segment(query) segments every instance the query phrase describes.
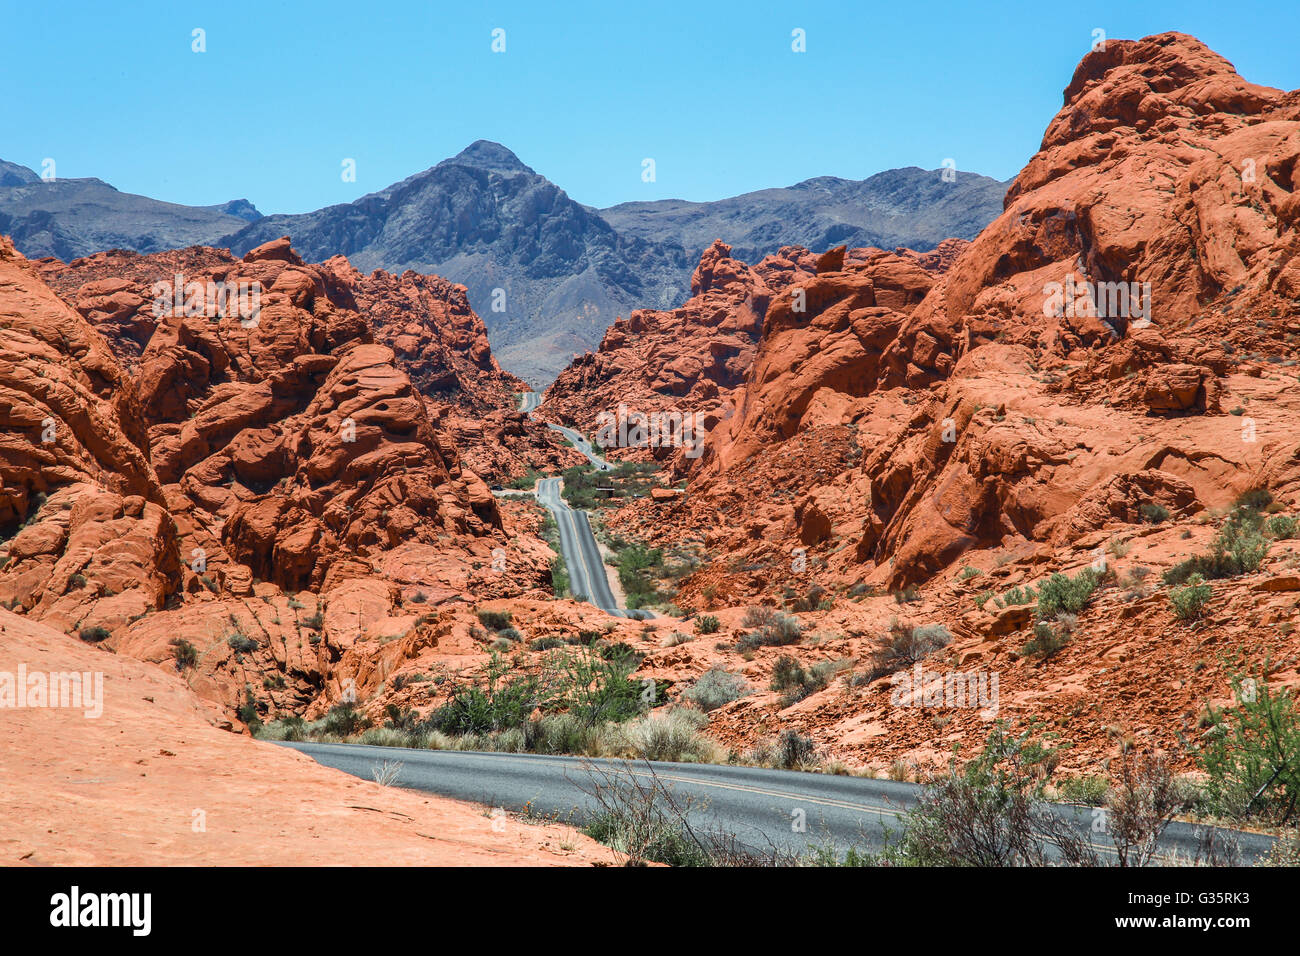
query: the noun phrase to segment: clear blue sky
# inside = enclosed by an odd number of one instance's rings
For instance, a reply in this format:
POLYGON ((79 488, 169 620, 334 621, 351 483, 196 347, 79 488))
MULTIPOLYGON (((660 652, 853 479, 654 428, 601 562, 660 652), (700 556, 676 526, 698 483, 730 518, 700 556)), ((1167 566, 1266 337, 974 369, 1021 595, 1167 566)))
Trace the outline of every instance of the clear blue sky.
POLYGON ((479 138, 500 141, 580 201, 599 206, 637 199, 711 199, 826 174, 856 179, 896 166, 937 167, 948 156, 961 168, 1008 179, 1035 150, 1095 27, 1117 39, 1174 29, 1198 35, 1253 82, 1289 89, 1300 87, 1300 4, 1221 2, 954 4, 935 2, 691 3, 521 3, 357 2, 77 2, 48 5, 0 0, 0 157, 35 168, 52 156, 60 177, 98 176, 123 190, 195 205, 248 197, 264 212, 301 212, 353 199, 432 165, 479 138), (206 29, 207 53, 191 53, 191 29, 206 29), (356 159, 357 182, 340 181, 342 159, 356 159), (791 30, 806 30, 807 53, 791 52, 791 30), (506 29, 506 53, 491 52, 491 30, 506 29), (641 160, 656 159, 657 182, 642 182, 641 160))

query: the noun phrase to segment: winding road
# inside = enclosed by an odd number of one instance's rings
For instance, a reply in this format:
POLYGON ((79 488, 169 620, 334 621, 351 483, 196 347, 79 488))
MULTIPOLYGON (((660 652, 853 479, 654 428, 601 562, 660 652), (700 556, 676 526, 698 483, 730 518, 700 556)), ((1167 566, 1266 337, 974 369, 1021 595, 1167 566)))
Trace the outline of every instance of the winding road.
MULTIPOLYGON (((562 496, 562 478, 551 477, 538 480, 534 490, 536 500, 549 510, 559 530, 561 549, 570 578, 570 592, 612 615, 637 619, 646 619, 656 616, 651 612, 620 607, 612 591, 600 550, 590 526, 586 512, 571 508, 562 496)), ((591 445, 579 432, 547 422, 548 427, 562 435, 594 465, 603 470, 609 470, 609 463, 596 454, 591 445)), ((534 391, 521 394, 520 410, 531 415, 540 403, 540 395, 534 391)))
MULTIPOLYGON (((511 810, 529 807, 532 812, 583 825, 598 808, 590 793, 596 783, 634 774, 645 783, 657 777, 677 801, 692 803, 691 826, 705 832, 734 834, 742 845, 759 852, 773 848, 798 856, 825 847, 842 854, 850 848, 880 850, 888 833, 900 833, 899 815, 915 804, 922 788, 914 784, 854 777, 722 765, 592 759, 564 756, 423 750, 348 744, 284 743, 325 765, 367 780, 387 761, 403 764, 393 785, 511 810)), ((1174 821, 1162 835, 1159 857, 1193 858, 1207 826, 1174 821)), ((1092 832, 1097 810, 1053 803, 1050 810, 1073 824, 1103 857, 1114 858, 1114 847, 1106 833, 1092 832)), ((1268 852, 1273 838, 1257 834, 1216 829, 1215 834, 1237 840, 1241 863, 1252 863, 1268 852)))

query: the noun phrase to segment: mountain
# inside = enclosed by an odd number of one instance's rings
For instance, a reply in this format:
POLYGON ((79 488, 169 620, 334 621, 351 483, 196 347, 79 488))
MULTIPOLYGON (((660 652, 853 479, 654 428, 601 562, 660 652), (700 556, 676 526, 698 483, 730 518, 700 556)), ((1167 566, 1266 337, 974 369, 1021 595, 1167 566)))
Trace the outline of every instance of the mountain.
POLYGON ((669 309, 689 295, 691 273, 704 250, 717 238, 737 244, 737 254, 754 262, 792 243, 818 248, 844 243, 929 250, 947 237, 971 238, 1000 211, 1004 183, 963 172, 946 184, 937 171, 895 170, 858 182, 823 176, 786 189, 766 190, 711 203, 668 201, 623 204, 603 210, 581 205, 502 145, 480 140, 456 156, 388 188, 350 203, 301 215, 268 217, 221 241, 238 253, 287 233, 310 260, 344 253, 357 267, 435 272, 467 287, 472 306, 486 319, 494 350, 503 365, 537 387, 549 383, 574 354, 594 348, 615 319, 636 309, 669 309))
POLYGON ((212 207, 181 206, 123 193, 96 178, 45 182, 28 168, 0 161, 0 233, 11 233, 18 249, 30 257, 56 256, 66 261, 113 247, 147 253, 199 244, 230 248, 237 256, 287 234, 309 262, 344 254, 357 269, 435 273, 467 287, 470 303, 486 321, 493 348, 503 366, 537 387, 549 383, 574 354, 594 349, 615 319, 637 309, 669 309, 689 295, 692 270, 715 238, 731 244, 737 257, 754 262, 791 244, 819 250, 839 244, 929 250, 947 237, 971 238, 1000 212, 1004 184, 963 171, 949 184, 936 171, 892 170, 859 182, 827 177, 707 203, 674 200, 623 204, 602 210, 580 204, 500 144, 480 140, 438 165, 357 200, 303 214, 262 216, 244 199, 212 207))
POLYGON ((96 178, 43 180, 32 169, 0 160, 0 234, 9 234, 18 249, 30 258, 54 256, 66 261, 114 247, 149 253, 209 242, 262 216, 248 200, 238 199, 216 206, 201 207, 181 205, 123 192, 96 178))
POLYGON ((433 272, 466 286, 472 307, 487 321, 494 351, 504 366, 534 384, 548 382, 573 354, 595 344, 615 317, 643 304, 664 308, 679 298, 691 271, 682 250, 641 238, 621 236, 595 211, 579 204, 500 145, 480 140, 454 157, 390 187, 354 201, 305 214, 268 216, 217 242, 238 254, 286 233, 308 260, 319 261, 341 253, 360 269, 433 272))
POLYGON ((767 189, 713 202, 696 203, 677 200, 626 203, 600 210, 601 216, 622 234, 681 245, 693 262, 719 237, 730 245, 735 258, 754 263, 788 245, 822 251, 837 246, 930 250, 947 238, 972 239, 999 213, 1007 184, 974 173, 956 172, 954 182, 944 181, 939 171, 910 167, 885 171, 861 181, 819 176, 787 188, 767 189))

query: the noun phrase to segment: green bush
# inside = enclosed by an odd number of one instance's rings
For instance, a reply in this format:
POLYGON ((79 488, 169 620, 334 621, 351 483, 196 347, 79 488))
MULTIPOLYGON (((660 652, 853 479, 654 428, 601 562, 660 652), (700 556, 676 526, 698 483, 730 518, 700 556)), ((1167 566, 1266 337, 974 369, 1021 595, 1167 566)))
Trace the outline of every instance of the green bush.
POLYGON ((173 658, 178 671, 183 671, 195 667, 198 662, 199 656, 197 648, 187 640, 177 637, 170 642, 173 658))
POLYGON ((1185 621, 1194 621, 1199 620, 1206 605, 1213 595, 1212 588, 1206 584, 1200 574, 1194 573, 1188 577, 1186 586, 1171 589, 1169 599, 1174 612, 1179 619, 1185 621))
POLYGON ((1068 642, 1063 632, 1046 621, 1040 621, 1035 624, 1032 638, 1024 644, 1021 650, 1021 655, 1045 660, 1056 654, 1066 646, 1068 642))
POLYGON ((260 646, 257 641, 238 631, 227 636, 227 643, 229 647, 237 653, 250 653, 258 649, 260 646))
POLYGON ((1139 512, 1144 522, 1155 525, 1160 524, 1169 519, 1170 513, 1167 509, 1159 505, 1146 503, 1139 506, 1139 512))
POLYGON ((1040 585, 1037 598, 1037 615, 1041 621, 1052 621, 1061 613, 1077 613, 1084 609, 1090 601, 1101 580, 1101 576, 1093 568, 1085 568, 1072 578, 1059 572, 1052 575, 1040 585))
POLYGON ((512 619, 512 614, 508 611, 478 610, 477 614, 478 618, 485 628, 495 633, 500 632, 510 626, 512 619))
POLYGON ((1198 574, 1205 580, 1223 579, 1254 572, 1259 568, 1270 547, 1270 543, 1261 532, 1262 518, 1257 511, 1239 507, 1225 522, 1214 540, 1208 553, 1194 556, 1167 570, 1161 578, 1168 585, 1184 584, 1193 574, 1198 574))
POLYGON ((778 741, 775 754, 775 761, 778 766, 785 769, 797 769, 815 760, 815 746, 811 738, 802 736, 792 729, 787 729, 781 735, 778 741))
POLYGON ((1291 539, 1297 537, 1297 533, 1300 529, 1300 520, 1294 517, 1283 515, 1276 515, 1267 520, 1264 531, 1271 537, 1278 540, 1291 539))
POLYGON ((348 737, 371 726, 371 721, 360 711, 356 707, 354 703, 345 701, 334 705, 327 713, 322 720, 322 730, 327 733, 343 737, 348 737))
POLYGON ((802 635, 802 626, 797 618, 787 613, 762 606, 749 608, 741 622, 756 629, 742 636, 737 643, 737 649, 742 651, 764 646, 785 646, 798 643, 802 635))
POLYGON ((716 633, 720 628, 720 621, 716 616, 708 615, 703 615, 696 619, 694 627, 697 634, 706 635, 716 633))
POLYGON ((750 686, 740 675, 734 674, 722 668, 716 667, 707 671, 689 688, 682 695, 684 699, 707 713, 752 692, 750 686))
POLYGON ((1259 816, 1268 822, 1283 825, 1293 817, 1300 797, 1300 716, 1290 692, 1285 689, 1275 691, 1262 679, 1235 674, 1231 681, 1237 705, 1226 713, 1215 712, 1200 763, 1208 775, 1207 795, 1212 806, 1226 816, 1243 819, 1259 816))
POLYGON ((81 640, 88 643, 98 643, 107 639, 111 636, 111 632, 107 628, 100 626, 94 626, 90 627, 84 627, 79 630, 78 635, 81 640))

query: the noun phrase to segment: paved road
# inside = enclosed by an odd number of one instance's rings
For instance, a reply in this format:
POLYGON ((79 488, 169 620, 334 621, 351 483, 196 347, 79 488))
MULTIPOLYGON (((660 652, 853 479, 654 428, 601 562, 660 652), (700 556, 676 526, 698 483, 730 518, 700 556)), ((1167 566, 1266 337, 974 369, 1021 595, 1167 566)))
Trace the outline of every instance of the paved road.
MULTIPOLYGON (((734 833, 740 842, 755 850, 777 849, 799 855, 820 847, 832 847, 842 853, 850 847, 881 849, 888 831, 899 834, 898 814, 915 804, 919 786, 883 780, 718 765, 587 760, 575 757, 420 750, 345 744, 285 743, 323 764, 365 779, 373 779, 373 770, 391 760, 403 764, 395 784, 404 787, 515 811, 529 804, 534 811, 584 824, 596 806, 588 794, 593 784, 592 766, 607 774, 633 773, 648 781, 651 772, 668 786, 677 800, 690 798, 698 808, 690 820, 698 830, 734 833), (803 833, 794 825, 803 820, 803 833)), ((1183 856, 1194 855, 1202 827, 1176 822, 1167 829, 1161 850, 1183 856)), ((1074 821, 1102 853, 1112 850, 1107 836, 1091 833, 1092 810, 1058 805, 1053 810, 1074 821)), ((1238 837, 1243 862, 1252 862, 1268 850, 1272 838, 1241 832, 1238 837)))
MULTIPOLYGON (((537 500, 550 511, 559 529, 561 549, 569 574, 572 593, 583 597, 590 603, 612 615, 637 619, 647 619, 655 616, 652 612, 620 608, 610 587, 605 566, 586 513, 570 507, 561 494, 561 478, 553 477, 538 480, 534 493, 537 500)), ((590 444, 577 431, 547 423, 550 428, 562 434, 596 466, 607 470, 609 466, 605 460, 596 455, 590 444)), ((535 392, 521 393, 520 411, 531 413, 540 404, 540 395, 535 392)))
POLYGON ((575 596, 579 596, 612 615, 644 619, 648 613, 619 607, 610 587, 604 563, 585 512, 570 507, 560 494, 561 478, 552 477, 538 480, 535 492, 537 500, 550 511, 559 530, 561 547, 570 578, 570 589, 575 596))

